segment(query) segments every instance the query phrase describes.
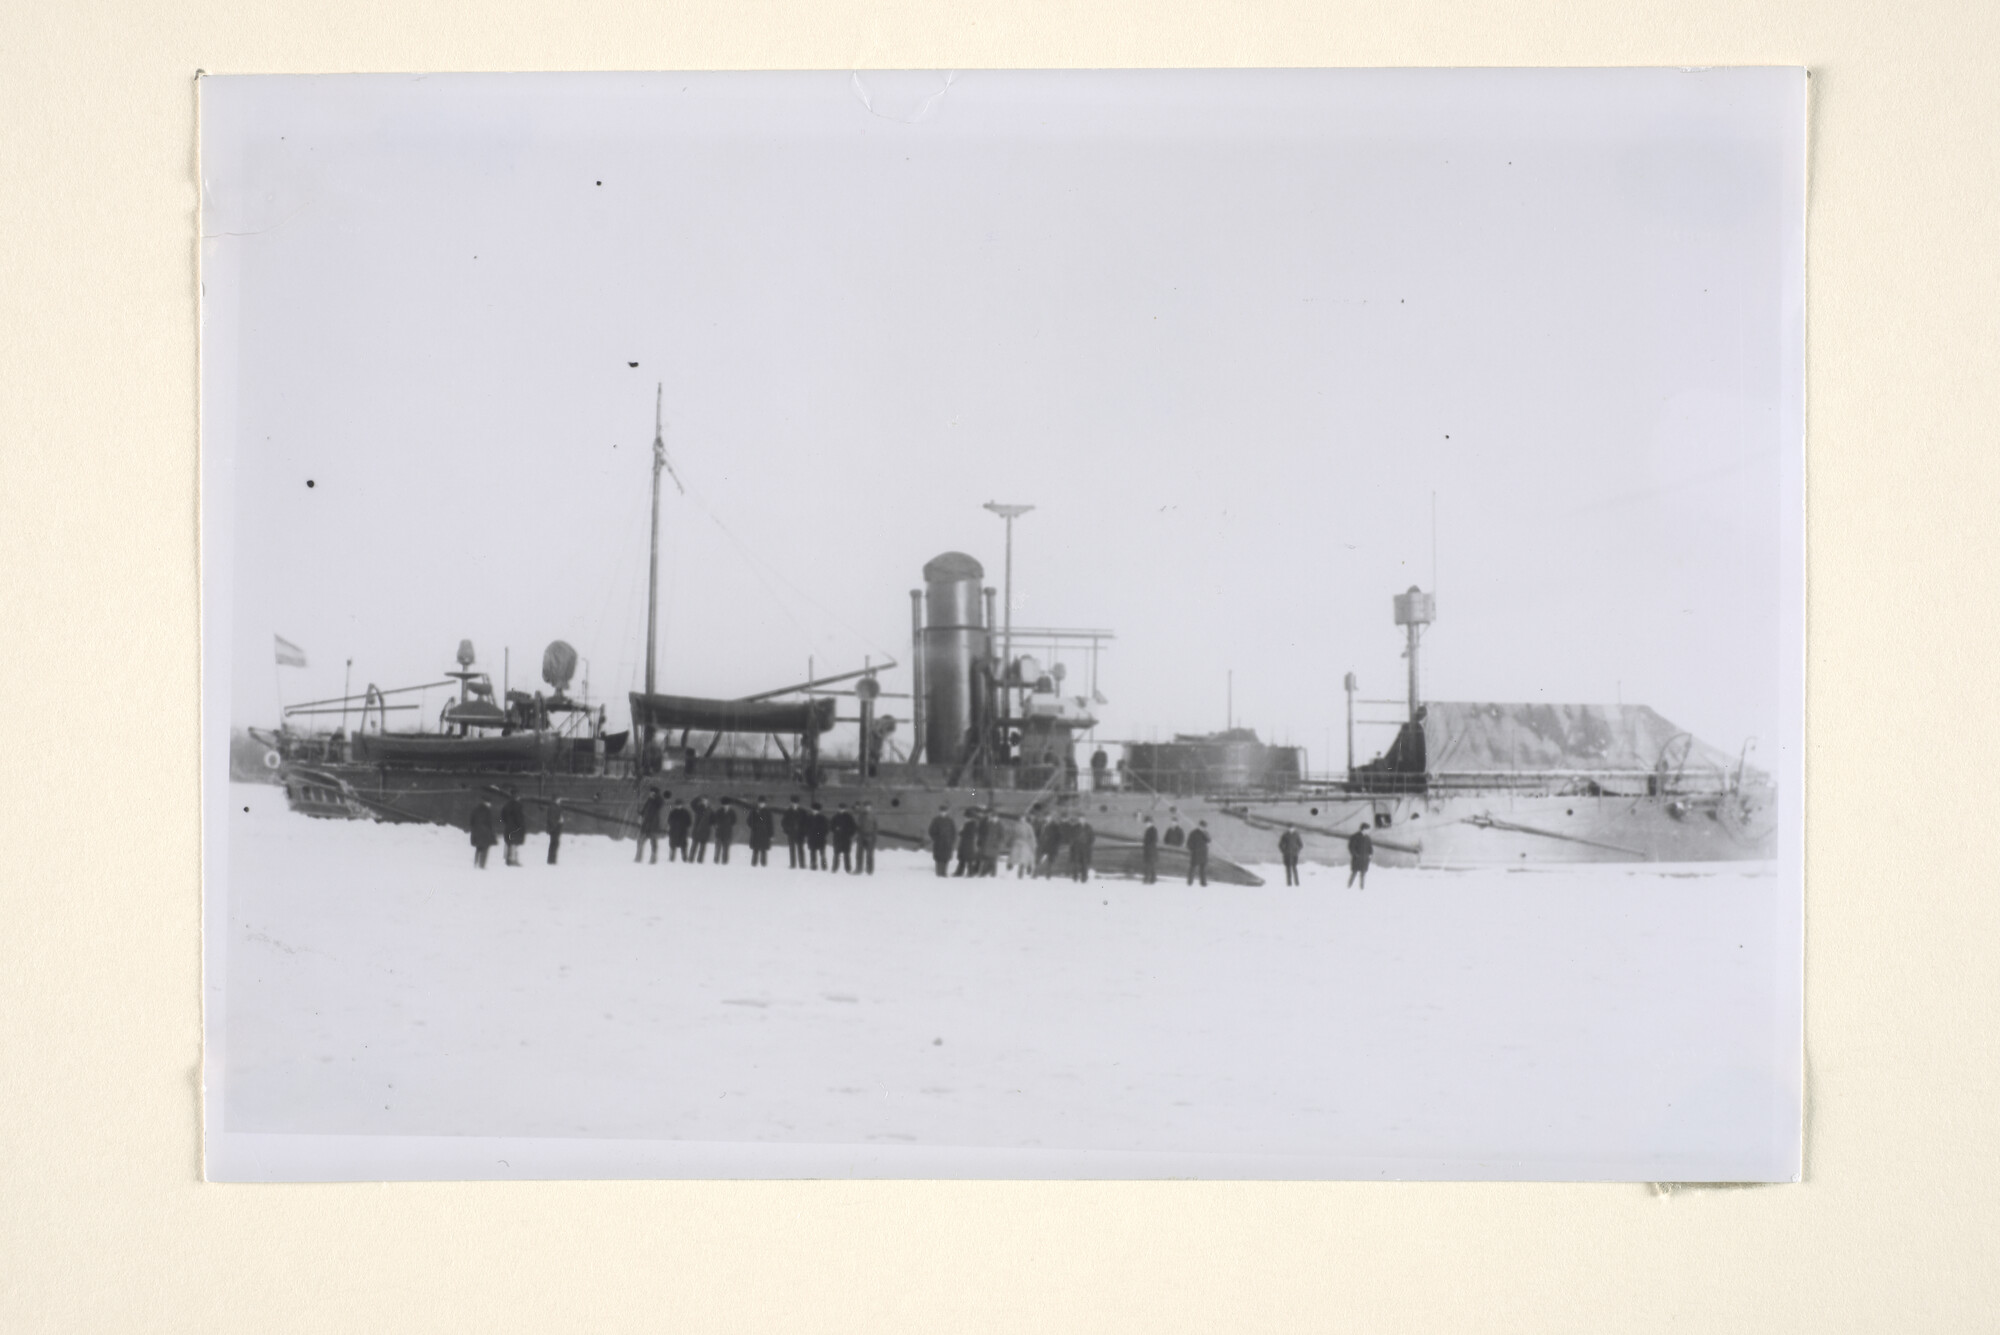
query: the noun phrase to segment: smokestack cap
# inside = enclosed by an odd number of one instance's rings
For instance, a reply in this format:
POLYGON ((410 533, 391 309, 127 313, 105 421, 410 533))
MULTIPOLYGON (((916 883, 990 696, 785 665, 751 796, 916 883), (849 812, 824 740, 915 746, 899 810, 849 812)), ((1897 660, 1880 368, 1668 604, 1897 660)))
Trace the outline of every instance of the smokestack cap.
POLYGON ((975 558, 960 552, 946 552, 934 558, 923 567, 923 576, 927 583, 953 583, 965 580, 982 580, 984 575, 983 567, 975 558))

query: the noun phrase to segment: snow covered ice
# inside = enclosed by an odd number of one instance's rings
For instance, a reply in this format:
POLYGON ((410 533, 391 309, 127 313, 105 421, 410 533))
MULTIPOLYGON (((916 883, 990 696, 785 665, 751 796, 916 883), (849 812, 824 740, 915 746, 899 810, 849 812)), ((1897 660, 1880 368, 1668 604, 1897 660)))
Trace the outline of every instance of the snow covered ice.
POLYGON ((631 842, 578 837, 551 868, 538 835, 519 866, 476 869, 462 830, 312 820, 290 812, 275 787, 232 787, 224 917, 211 915, 210 967, 212 1132, 401 1137, 536 1137, 813 1146, 946 1147, 1037 1152, 984 1170, 1034 1176, 1050 1155, 1137 1154, 1144 1174, 1342 1176, 1754 1178, 1795 1152, 1795 967, 1783 960, 1790 893, 1768 863, 1669 868, 1618 865, 1463 873, 1372 870, 1366 893, 1345 888, 1346 870, 1307 866, 1296 889, 1273 867, 1258 889, 1123 881, 938 880, 922 854, 885 849, 874 878, 787 870, 783 844, 760 869, 740 842, 725 867, 635 864, 631 842))

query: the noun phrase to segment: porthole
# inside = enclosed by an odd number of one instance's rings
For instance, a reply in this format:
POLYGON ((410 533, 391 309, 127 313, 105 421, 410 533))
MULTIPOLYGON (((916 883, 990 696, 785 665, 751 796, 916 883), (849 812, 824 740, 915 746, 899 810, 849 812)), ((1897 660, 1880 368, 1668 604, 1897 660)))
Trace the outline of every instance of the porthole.
POLYGON ((1569 809, 1566 809, 1565 816, 1573 816, 1574 812, 1573 808, 1569 809))
POLYGON ((898 795, 897 797, 892 797, 890 803, 891 807, 900 807, 901 803, 901 799, 898 795))
POLYGON ((1317 817, 1320 813, 1318 807, 1310 808, 1310 815, 1317 817))
POLYGON ((1108 804, 1100 804, 1100 813, 1108 812, 1108 804))

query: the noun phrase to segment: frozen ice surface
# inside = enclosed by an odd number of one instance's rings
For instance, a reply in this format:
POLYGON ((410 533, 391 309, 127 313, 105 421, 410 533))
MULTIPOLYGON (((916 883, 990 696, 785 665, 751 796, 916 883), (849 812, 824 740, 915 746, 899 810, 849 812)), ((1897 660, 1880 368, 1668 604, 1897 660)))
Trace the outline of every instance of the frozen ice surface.
POLYGON ((1307 866, 1296 889, 1274 867, 1260 889, 1106 881, 937 880, 920 854, 887 850, 874 878, 788 871, 782 845, 760 870, 740 843, 730 866, 634 865, 632 844, 590 837, 567 842, 554 868, 538 835, 518 867, 473 868, 465 834, 451 829, 316 821, 290 813, 276 788, 232 788, 226 922, 211 910, 210 979, 212 1133, 565 1138, 1143 1152, 1202 1174, 1201 1156, 1272 1156, 1292 1176, 1448 1176, 1743 1180, 1791 1176, 1798 1152, 1796 893, 1768 864, 1579 867, 1456 873, 1373 870, 1365 893, 1345 888, 1346 870, 1307 866))

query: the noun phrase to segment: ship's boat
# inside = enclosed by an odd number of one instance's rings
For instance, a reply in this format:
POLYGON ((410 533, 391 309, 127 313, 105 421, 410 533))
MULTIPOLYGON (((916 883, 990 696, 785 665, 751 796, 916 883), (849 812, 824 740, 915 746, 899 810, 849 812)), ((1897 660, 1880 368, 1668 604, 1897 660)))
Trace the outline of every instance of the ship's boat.
POLYGON ((438 768, 463 767, 540 767, 556 752, 556 737, 532 732, 485 736, 474 735, 461 737, 441 734, 363 733, 355 737, 354 758, 358 762, 438 768))
POLYGON ((742 699, 726 700, 634 692, 630 696, 633 724, 638 729, 654 728, 666 732, 741 733, 820 736, 835 725, 835 702, 829 698, 796 702, 742 699))

